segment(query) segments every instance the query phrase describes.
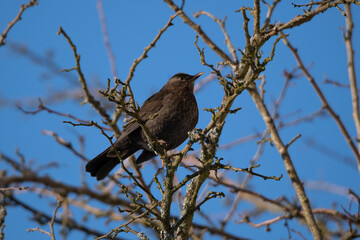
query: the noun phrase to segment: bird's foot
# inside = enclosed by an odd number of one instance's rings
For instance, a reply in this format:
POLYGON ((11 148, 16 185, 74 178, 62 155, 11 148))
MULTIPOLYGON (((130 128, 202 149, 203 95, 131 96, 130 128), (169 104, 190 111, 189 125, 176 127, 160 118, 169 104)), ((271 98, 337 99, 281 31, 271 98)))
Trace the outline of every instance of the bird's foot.
POLYGON ((158 139, 157 141, 162 147, 166 148, 167 146, 167 142, 166 141, 162 139, 158 139))

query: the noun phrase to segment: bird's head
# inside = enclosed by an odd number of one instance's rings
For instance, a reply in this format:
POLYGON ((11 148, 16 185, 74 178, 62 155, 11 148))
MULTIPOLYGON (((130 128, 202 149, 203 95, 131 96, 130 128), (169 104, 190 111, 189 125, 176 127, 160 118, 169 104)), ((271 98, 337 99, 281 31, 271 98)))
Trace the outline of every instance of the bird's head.
POLYGON ((169 89, 177 89, 188 88, 193 89, 194 87, 194 82, 204 73, 202 72, 192 76, 184 73, 178 73, 174 75, 174 76, 170 78, 164 87, 168 88, 169 89))

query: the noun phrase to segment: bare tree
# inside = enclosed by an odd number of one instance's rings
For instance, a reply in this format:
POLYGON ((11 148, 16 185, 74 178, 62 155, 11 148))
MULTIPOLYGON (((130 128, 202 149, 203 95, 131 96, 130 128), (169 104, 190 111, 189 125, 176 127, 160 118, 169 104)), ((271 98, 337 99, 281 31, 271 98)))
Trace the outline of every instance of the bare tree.
MULTIPOLYGON (((289 150, 302 135, 298 134, 286 141, 279 132, 284 129, 290 129, 305 122, 311 122, 328 114, 337 127, 330 130, 340 132, 353 156, 348 159, 332 156, 360 170, 360 122, 359 103, 354 52, 353 30, 356 25, 351 12, 360 2, 355 0, 335 0, 311 1, 305 4, 285 3, 287 9, 298 8, 304 12, 285 22, 280 22, 274 14, 281 0, 267 1, 254 0, 251 6, 244 6, 233 10, 242 16, 242 27, 237 29, 243 33, 243 49, 238 48, 226 28, 226 17, 221 20, 208 11, 200 10, 191 16, 185 9, 187 2, 177 5, 173 0, 163 0, 165 4, 174 12, 139 57, 135 59, 124 80, 119 79, 118 72, 106 25, 102 1, 98 0, 98 7, 105 45, 109 56, 113 81, 108 78, 106 89, 100 89, 101 96, 95 95, 82 68, 80 54, 76 41, 61 26, 57 34, 67 42, 74 56, 74 67, 60 71, 77 75, 80 85, 76 94, 82 95, 84 104, 89 104, 104 120, 100 123, 77 117, 75 112, 66 113, 58 111, 40 99, 36 110, 29 110, 19 104, 18 108, 25 114, 37 114, 44 111, 68 119, 63 123, 78 128, 95 128, 108 139, 110 145, 114 142, 113 137, 121 135, 120 119, 130 116, 136 119, 148 136, 151 146, 161 159, 150 161, 156 171, 151 178, 144 176, 142 166, 136 165, 134 156, 124 161, 119 159, 121 166, 115 173, 92 188, 82 172, 82 184, 68 184, 41 173, 39 168, 48 168, 57 164, 53 163, 37 168, 17 150, 17 158, 10 157, 7 153, 0 153, 0 158, 12 171, 2 171, 0 180, 2 201, 0 207, 0 239, 4 239, 3 231, 5 227, 7 209, 14 207, 21 208, 32 214, 34 221, 41 225, 48 222, 49 230, 44 230, 43 225, 27 231, 40 231, 55 240, 58 233, 53 227, 60 226, 62 239, 69 239, 69 232, 76 230, 99 239, 129 239, 128 233, 135 235, 140 239, 207 239, 210 235, 225 239, 251 239, 257 237, 243 232, 237 232, 227 227, 233 223, 247 225, 251 228, 264 228, 269 231, 274 224, 283 221, 289 240, 294 236, 305 239, 301 232, 310 231, 313 239, 354 239, 360 237, 358 227, 360 223, 359 212, 345 206, 314 208, 312 199, 307 195, 308 189, 318 187, 349 197, 349 207, 353 201, 359 208, 360 198, 354 189, 339 189, 328 183, 308 182, 298 173, 307 170, 296 168, 293 160, 297 153, 289 150), (184 148, 178 151, 166 151, 150 133, 137 114, 139 107, 131 86, 135 71, 143 60, 151 56, 151 51, 172 25, 175 19, 179 19, 195 33, 194 48, 198 53, 200 62, 212 73, 196 86, 196 92, 214 80, 224 92, 216 108, 205 108, 212 115, 203 129, 198 128, 189 133, 189 139, 184 148), (352 107, 353 126, 349 127, 342 121, 343 117, 335 109, 309 67, 310 62, 303 61, 301 54, 291 42, 289 35, 305 24, 311 24, 316 15, 325 14, 331 9, 336 9, 343 15, 346 27, 343 31, 346 52, 349 84, 345 84, 330 80, 325 83, 348 88, 352 107), (237 115, 240 109, 233 104, 239 96, 248 93, 266 127, 262 132, 239 138, 228 144, 219 144, 224 127, 230 115, 237 115), (322 104, 318 110, 289 121, 289 116, 280 112, 280 106, 287 101, 286 94, 294 81, 306 77, 322 104), (284 82, 279 95, 272 103, 266 99, 267 88, 275 83, 267 79, 265 70, 275 58, 280 44, 284 44, 298 65, 290 70, 285 69, 283 73, 284 82), (250 142, 258 146, 247 166, 240 168, 238 163, 224 160, 217 152, 250 142), (262 174, 259 159, 264 157, 264 148, 267 144, 275 147, 286 171, 284 176, 277 171, 269 175, 262 174), (259 190, 251 190, 251 182, 260 179, 277 182, 285 178, 292 182, 292 188, 284 189, 278 198, 268 197, 259 190), (210 35, 195 21, 206 16, 216 22, 225 40, 223 45, 216 44, 210 35), (24 198, 23 192, 29 192, 55 203, 52 214, 36 208, 24 198), (226 211, 221 221, 215 221, 207 215, 213 211, 206 206, 216 198, 224 199, 226 211), (241 201, 247 201, 253 206, 251 211, 239 212, 238 207, 241 201), (92 228, 91 221, 116 223, 117 227, 113 228, 98 224, 92 228), (267 213, 276 214, 272 218, 256 223, 257 217, 267 213), (287 190, 296 193, 293 200, 284 196, 287 190), (209 53, 217 55, 217 62, 209 62, 208 57, 209 53), (81 208, 81 214, 72 215, 70 208, 81 208), (290 222, 304 223, 296 229, 289 226, 290 222), (240 173, 243 177, 240 182, 236 178, 240 173), (270 46, 270 52, 263 49, 270 46)), ((69 150, 84 164, 90 160, 82 151, 54 131, 44 130, 44 134, 53 137, 57 143, 69 150)), ((1 46, 6 47, 5 38, 27 8, 36 5, 38 1, 30 1, 26 6, 22 6, 18 15, 8 26, 1 36, 1 46)), ((315 139, 307 142, 318 151, 332 152, 316 145, 315 139)), ((58 65, 37 61, 51 70, 58 65)), ((22 51, 22 55, 36 59, 29 51, 22 51)), ((84 139, 79 137, 80 146, 84 145, 84 139)), ((8 44, 10 48, 19 49, 16 45, 8 44)), ((297 110, 295 105, 290 113, 297 110)), ((59 101, 64 99, 62 94, 59 101)))

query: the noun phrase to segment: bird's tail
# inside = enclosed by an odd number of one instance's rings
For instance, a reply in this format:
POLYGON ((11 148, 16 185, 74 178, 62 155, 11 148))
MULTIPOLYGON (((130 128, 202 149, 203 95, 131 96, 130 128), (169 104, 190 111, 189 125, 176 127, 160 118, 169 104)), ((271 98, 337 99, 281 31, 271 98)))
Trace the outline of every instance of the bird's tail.
POLYGON ((96 176, 97 180, 100 180, 106 177, 109 172, 119 163, 119 159, 115 156, 116 157, 109 157, 108 155, 108 151, 109 153, 111 146, 104 151, 94 158, 94 159, 87 163, 86 167, 86 171, 91 173, 91 176, 96 176))
MULTIPOLYGON (((97 180, 101 180, 106 177, 109 173, 116 165, 120 163, 119 159, 115 152, 115 151, 112 150, 112 147, 109 147, 89 162, 87 163, 86 167, 86 171, 91 173, 91 176, 96 176, 97 180)), ((127 143, 117 146, 117 148, 120 154, 121 159, 125 159, 134 153, 140 148, 136 145, 129 144, 126 142, 127 143)))

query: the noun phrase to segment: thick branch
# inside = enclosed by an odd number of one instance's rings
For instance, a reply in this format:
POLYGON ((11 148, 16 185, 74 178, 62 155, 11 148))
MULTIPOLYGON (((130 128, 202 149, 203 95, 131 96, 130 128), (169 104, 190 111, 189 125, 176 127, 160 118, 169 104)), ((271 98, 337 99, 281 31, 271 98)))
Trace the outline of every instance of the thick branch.
MULTIPOLYGON (((360 139, 360 121, 359 102, 359 98, 357 88, 357 81, 355 71, 354 55, 354 51, 352 42, 352 38, 353 26, 354 26, 352 18, 351 8, 350 4, 345 4, 346 18, 346 29, 345 36, 344 36, 347 53, 348 72, 351 92, 353 112, 353 119, 356 127, 357 133, 357 139, 359 140, 360 139)), ((358 151, 359 153, 360 145, 360 141, 359 141, 358 142, 358 151)))
POLYGON ((349 3, 360 5, 360 2, 356 0, 336 0, 338 1, 329 2, 325 4, 319 6, 312 11, 306 13, 302 15, 300 15, 292 19, 286 23, 280 25, 275 27, 274 31, 269 32, 269 37, 277 34, 282 31, 286 29, 290 29, 303 24, 304 23, 311 21, 312 18, 330 8, 335 7, 340 4, 349 3))
POLYGON ((309 227, 313 235, 314 239, 321 240, 322 238, 320 230, 314 218, 309 200, 308 199, 301 181, 296 171, 292 161, 286 145, 282 141, 275 124, 273 119, 270 114, 263 100, 260 96, 257 89, 255 83, 252 86, 248 88, 248 91, 260 113, 266 125, 270 132, 271 138, 281 156, 289 177, 291 180, 299 200, 304 212, 304 216, 305 220, 309 227))

